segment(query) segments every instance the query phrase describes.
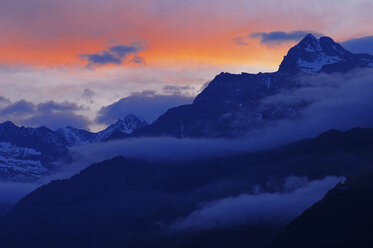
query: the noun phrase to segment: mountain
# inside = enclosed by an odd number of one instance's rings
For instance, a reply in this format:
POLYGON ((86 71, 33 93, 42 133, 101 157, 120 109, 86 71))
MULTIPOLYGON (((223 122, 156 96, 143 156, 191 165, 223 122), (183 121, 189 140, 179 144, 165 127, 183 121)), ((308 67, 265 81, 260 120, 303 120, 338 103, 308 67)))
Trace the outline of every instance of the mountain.
POLYGON ((316 248, 339 247, 343 248, 356 247, 370 247, 373 243, 373 228, 372 224, 373 220, 373 170, 367 170, 362 173, 347 179, 343 184, 339 184, 334 188, 328 192, 322 200, 318 202, 293 221, 279 237, 272 242, 269 248, 291 248, 295 247, 312 248, 316 248))
POLYGON ((8 121, 0 124, 0 142, 8 142, 14 145, 22 147, 27 147, 34 148, 42 152, 53 154, 57 156, 65 152, 64 148, 66 145, 66 141, 56 133, 52 130, 44 126, 36 128, 24 127, 18 127, 13 122, 8 121))
POLYGON ((307 177, 311 180, 333 175, 340 176, 350 176, 372 167, 373 129, 356 128, 345 132, 331 130, 313 139, 304 140, 268 151, 248 153, 216 159, 202 159, 191 162, 149 162, 121 157, 116 158, 92 165, 70 179, 53 181, 39 188, 25 197, 6 215, 0 219, 0 247, 138 247, 230 247, 266 247, 270 241, 284 230, 284 225, 265 224, 259 225, 244 222, 235 226, 220 227, 204 231, 187 231, 174 233, 168 229, 170 223, 191 213, 210 202, 243 194, 252 194, 253 186, 259 186, 266 192, 280 192, 283 181, 290 176, 307 177))
POLYGON ((263 127, 266 122, 270 121, 293 118, 299 115, 300 111, 311 103, 306 101, 299 104, 268 104, 264 105, 260 104, 263 99, 283 91, 291 91, 300 87, 297 77, 302 75, 311 76, 322 72, 326 73, 345 72, 358 68, 373 67, 373 56, 366 54, 353 54, 328 37, 322 37, 318 39, 309 34, 295 46, 291 48, 283 60, 277 72, 252 74, 245 73, 239 74, 222 73, 216 76, 202 92, 197 96, 192 104, 171 108, 156 120, 153 124, 135 131, 133 136, 163 136, 186 137, 232 137, 239 136, 251 129, 263 127))
POLYGON ((372 67, 373 56, 366 54, 354 54, 343 48, 340 44, 336 43, 329 37, 322 37, 319 39, 315 38, 312 34, 308 34, 301 42, 289 50, 288 54, 284 58, 279 68, 279 72, 292 73, 302 72, 315 74, 321 72, 344 72, 359 67, 372 67))
POLYGON ((283 91, 291 91, 300 87, 297 81, 297 75, 312 75, 322 72, 330 73, 335 72, 345 72, 352 69, 373 66, 373 56, 365 54, 352 54, 327 36, 319 39, 310 34, 288 51, 277 72, 252 74, 245 73, 239 74, 220 73, 211 82, 195 99, 192 104, 179 106, 170 109, 156 120, 153 124, 149 125, 143 120, 133 115, 129 115, 113 124, 101 132, 95 133, 71 127, 61 128, 54 131, 45 127, 35 128, 16 127, 12 122, 6 122, 0 125, 0 142, 4 142, 0 145, 0 180, 7 180, 14 178, 26 180, 40 177, 54 167, 55 162, 68 157, 70 147, 122 138, 152 136, 195 137, 237 137, 252 129, 265 127, 268 123, 278 120, 296 118, 310 102, 304 101, 297 104, 261 104, 263 99, 283 91))
POLYGON ((113 139, 117 136, 127 136, 133 132, 136 129, 144 127, 148 125, 144 120, 132 114, 130 114, 121 119, 120 119, 115 123, 109 126, 105 129, 97 133, 93 133, 88 131, 71 127, 60 128, 55 131, 64 138, 70 147, 75 146, 93 143, 106 141, 109 139, 113 139))
POLYGON ((8 179, 13 178, 17 175, 26 174, 26 178, 35 178, 45 174, 53 165, 57 161, 67 156, 70 147, 92 143, 130 137, 162 136, 185 137, 236 137, 246 133, 251 129, 262 128, 269 123, 277 120, 297 118, 303 109, 311 103, 306 101, 296 104, 261 104, 263 99, 283 91, 291 91, 300 87, 297 81, 297 75, 312 75, 322 72, 330 73, 335 72, 344 72, 357 68, 373 66, 373 56, 365 54, 352 54, 327 36, 319 39, 310 34, 288 51, 277 72, 252 74, 245 73, 239 74, 222 73, 216 76, 210 83, 195 99, 192 104, 179 106, 170 109, 156 120, 153 124, 149 125, 143 120, 133 115, 129 115, 113 124, 101 132, 94 133, 72 127, 61 128, 55 131, 42 127, 36 129, 23 127, 19 128, 8 122, 1 124, 0 131, 0 142, 2 142, 0 179, 8 179))
POLYGON ((45 127, 33 128, 23 127, 19 127, 8 121, 0 124, 0 180, 6 180, 27 181, 36 179, 44 175, 46 175, 48 170, 54 168, 57 161, 68 159, 68 152, 66 140, 53 131, 45 127))
POLYGON ((129 115, 124 118, 111 125, 103 131, 97 133, 93 133, 88 131, 71 127, 60 128, 54 131, 46 127, 33 128, 27 127, 19 127, 9 121, 0 124, 0 181, 32 181, 50 173, 52 170, 57 168, 57 162, 62 161, 67 162, 71 161, 69 148, 75 146, 106 141, 107 139, 130 134, 134 129, 146 126, 148 123, 133 115, 129 115))
POLYGON ((131 134, 134 130, 148 126, 148 125, 145 120, 142 119, 132 114, 130 114, 125 117, 126 118, 120 119, 115 123, 111 125, 104 130, 98 133, 97 134, 95 140, 97 142, 105 141, 109 139, 113 139, 118 136, 131 134))
POLYGON ((56 132, 57 133, 66 140, 67 146, 77 146, 87 144, 94 142, 97 136, 97 134, 85 130, 79 129, 69 126, 66 127, 57 129, 56 132))

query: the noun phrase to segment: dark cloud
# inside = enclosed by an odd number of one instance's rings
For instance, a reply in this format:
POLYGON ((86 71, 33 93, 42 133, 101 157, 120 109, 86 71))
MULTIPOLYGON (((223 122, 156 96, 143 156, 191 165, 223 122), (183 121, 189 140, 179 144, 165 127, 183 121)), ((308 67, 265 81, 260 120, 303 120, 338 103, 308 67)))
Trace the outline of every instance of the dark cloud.
POLYGON ((82 98, 86 101, 92 104, 95 102, 94 99, 95 95, 96 95, 95 91, 92 90, 88 88, 87 88, 85 89, 84 89, 81 95, 82 98))
POLYGON ((103 51, 95 54, 81 54, 80 57, 87 60, 89 64, 87 65, 96 65, 115 64, 121 64, 123 60, 117 57, 111 53, 107 51, 103 51))
POLYGON ((67 101, 61 102, 63 103, 59 103, 52 101, 46 101, 48 102, 41 103, 37 105, 38 112, 39 111, 43 113, 58 112, 69 112, 74 111, 81 110, 84 108, 81 106, 79 106, 75 103, 67 101))
POLYGON ((110 52, 120 58, 124 58, 128 56, 129 54, 133 54, 138 52, 138 51, 142 49, 141 47, 135 45, 129 46, 131 45, 116 45, 111 47, 110 48, 110 52))
POLYGON ((82 94, 82 97, 92 98, 93 97, 96 95, 94 91, 88 88, 84 89, 84 90, 82 94))
POLYGON ((171 230, 190 231, 201 230, 245 224, 262 224, 271 223, 286 224, 324 196, 324 194, 343 179, 336 177, 327 177, 322 180, 309 182, 303 187, 298 188, 291 192, 264 193, 254 194, 243 194, 236 197, 231 197, 214 201, 214 202, 205 203, 201 209, 196 210, 186 217, 177 220, 170 226, 171 230))
POLYGON ((341 43, 342 46, 346 49, 354 53, 365 53, 372 54, 373 56, 373 36, 367 36, 365 37, 364 37, 348 40, 341 43))
POLYGON ((140 92, 136 92, 127 97, 123 98, 116 102, 110 105, 101 108, 98 112, 96 120, 99 123, 106 124, 110 124, 123 117, 131 113, 143 117, 147 122, 151 122, 157 119, 160 115, 164 113, 170 108, 175 107, 180 105, 189 104, 193 102, 193 97, 189 97, 181 95, 160 95, 153 91, 144 91, 140 92))
POLYGON ((299 41, 300 39, 304 38, 307 34, 311 33, 315 35, 316 36, 320 36, 322 35, 318 33, 313 31, 294 31, 288 32, 278 31, 275 31, 271 32, 267 32, 269 33, 263 32, 256 32, 249 35, 250 38, 253 38, 260 39, 262 44, 280 44, 283 42, 299 41))
POLYGON ((21 100, 7 106, 1 110, 1 114, 5 116, 19 115, 28 114, 33 114, 36 110, 36 109, 35 105, 31 102, 25 101, 26 100, 21 100))
POLYGON ((39 113, 23 121, 22 120, 23 125, 30 126, 47 126, 48 128, 55 129, 67 126, 71 126, 82 129, 88 129, 90 122, 83 115, 79 115, 69 111, 60 111, 56 112, 39 113))
POLYGON ((84 110, 84 106, 79 106, 75 103, 66 101, 61 103, 58 103, 54 101, 48 101, 43 103, 35 104, 31 102, 25 100, 21 100, 14 103, 9 104, 0 110, 0 120, 5 121, 10 120, 20 125, 33 126, 31 127, 42 126, 46 126, 53 129, 70 125, 79 128, 88 128, 89 122, 86 118, 81 115, 76 114, 77 111, 84 110))
MULTIPOLYGON (((115 64, 121 64, 131 55, 137 56, 135 55, 146 48, 143 42, 133 42, 128 45, 115 45, 110 47, 106 50, 101 51, 94 54, 81 54, 78 56, 82 59, 87 60, 87 67, 93 67, 98 65, 115 64)), ((142 57, 137 57, 140 58, 142 57)))
POLYGON ((274 31, 272 32, 255 32, 243 37, 237 37, 232 40, 235 43, 239 45, 248 45, 248 39, 252 38, 257 39, 259 39, 262 44, 269 45, 279 45, 283 43, 291 42, 295 42, 300 40, 306 36, 307 34, 311 33, 316 36, 323 36, 320 33, 312 31, 292 31, 288 32, 280 31, 274 31))
POLYGON ((130 61, 131 63, 140 64, 144 64, 145 62, 145 58, 144 58, 140 56, 135 55, 130 61))

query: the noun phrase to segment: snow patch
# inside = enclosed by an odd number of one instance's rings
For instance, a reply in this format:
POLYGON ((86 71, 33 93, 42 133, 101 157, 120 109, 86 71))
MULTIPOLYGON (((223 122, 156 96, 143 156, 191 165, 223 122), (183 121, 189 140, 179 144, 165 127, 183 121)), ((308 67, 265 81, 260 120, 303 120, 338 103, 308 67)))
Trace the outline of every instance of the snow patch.
POLYGON ((31 148, 19 147, 6 142, 0 142, 0 174, 3 179, 7 178, 12 179, 20 175, 23 177, 29 177, 38 178, 47 173, 47 169, 43 166, 40 160, 41 152, 35 150, 31 148))
POLYGON ((314 74, 319 72, 322 68, 324 65, 331 64, 342 61, 339 57, 335 56, 327 56, 326 54, 322 54, 318 59, 312 62, 307 61, 300 59, 298 59, 297 64, 300 69, 304 72, 310 73, 314 74))

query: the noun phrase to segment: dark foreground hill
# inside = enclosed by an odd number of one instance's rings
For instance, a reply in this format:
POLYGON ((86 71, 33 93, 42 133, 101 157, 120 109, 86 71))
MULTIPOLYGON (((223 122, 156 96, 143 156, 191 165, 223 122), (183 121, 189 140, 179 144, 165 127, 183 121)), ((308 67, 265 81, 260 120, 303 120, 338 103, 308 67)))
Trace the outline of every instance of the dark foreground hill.
POLYGON ((339 184, 326 195, 321 201, 317 203, 294 220, 286 230, 272 243, 271 248, 296 248, 300 247, 307 248, 321 248, 338 247, 342 248, 359 247, 373 247, 373 241, 373 170, 365 171, 361 174, 348 179, 344 184, 339 184))
MULTIPOLYGON (((273 223, 257 224, 241 223, 236 226, 213 228, 203 231, 186 230, 177 232, 170 231, 170 224, 179 218, 187 216, 192 212, 201 207, 201 203, 243 194, 251 194, 254 186, 260 186, 264 192, 279 192, 284 179, 290 176, 308 177, 310 179, 319 179, 329 175, 348 176, 371 167, 373 160, 373 129, 356 128, 345 132, 331 130, 314 139, 305 140, 270 151, 229 157, 221 159, 206 159, 186 163, 148 162, 120 157, 92 165, 78 174, 67 180, 54 181, 39 188, 25 197, 5 216, 0 219, 0 247, 163 247, 266 247, 273 238, 283 230, 284 224, 273 223)), ((227 212, 227 216, 234 214, 227 212)))

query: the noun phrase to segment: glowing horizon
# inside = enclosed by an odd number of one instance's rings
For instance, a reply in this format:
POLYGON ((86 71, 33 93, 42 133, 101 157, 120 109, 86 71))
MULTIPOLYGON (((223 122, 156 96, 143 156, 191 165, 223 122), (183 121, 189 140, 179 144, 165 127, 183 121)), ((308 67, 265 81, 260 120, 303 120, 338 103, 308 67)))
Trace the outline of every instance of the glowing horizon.
POLYGON ((180 1, 172 0, 104 1, 72 0, 58 1, 30 0, 12 1, 2 0, 0 27, 2 34, 0 41, 0 95, 14 102, 26 100, 36 104, 52 100, 57 102, 72 101, 86 107, 79 114, 87 115, 92 123, 99 109, 133 93, 148 90, 154 90, 162 94, 162 87, 169 85, 190 86, 189 95, 196 95, 201 87, 221 71, 234 73, 247 72, 276 71, 287 50, 301 39, 300 34, 310 32, 330 36, 338 42, 372 34, 368 24, 373 22, 373 17, 369 10, 373 8, 373 3, 367 0, 352 1, 342 0, 315 1, 311 4, 307 1, 276 0, 261 1, 239 0, 232 2, 217 0, 196 0, 180 1), (81 96, 85 89, 95 92, 94 100, 86 101, 81 96), (266 41, 263 35, 269 35, 276 31, 281 31, 286 38, 268 36, 266 41))

